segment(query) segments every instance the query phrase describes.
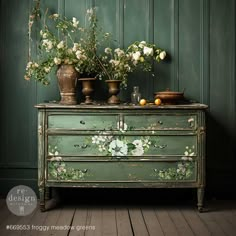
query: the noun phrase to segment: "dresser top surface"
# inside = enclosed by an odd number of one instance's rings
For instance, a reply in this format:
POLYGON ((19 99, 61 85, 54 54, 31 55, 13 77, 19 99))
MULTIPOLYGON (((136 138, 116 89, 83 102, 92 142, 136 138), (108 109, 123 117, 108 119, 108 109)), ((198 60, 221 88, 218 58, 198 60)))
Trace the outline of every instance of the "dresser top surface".
POLYGON ((39 109, 76 109, 80 110, 87 109, 85 110, 92 109, 90 110, 102 109, 107 110, 105 109, 124 110, 166 110, 178 109, 183 110, 190 110, 194 109, 199 110, 203 110, 208 108, 208 106, 204 104, 199 103, 195 103, 176 105, 159 105, 159 106, 152 104, 148 104, 143 106, 139 105, 134 105, 126 103, 121 104, 117 105, 109 105, 104 103, 100 103, 87 105, 83 104, 71 105, 64 105, 57 103, 41 103, 34 106, 39 109))

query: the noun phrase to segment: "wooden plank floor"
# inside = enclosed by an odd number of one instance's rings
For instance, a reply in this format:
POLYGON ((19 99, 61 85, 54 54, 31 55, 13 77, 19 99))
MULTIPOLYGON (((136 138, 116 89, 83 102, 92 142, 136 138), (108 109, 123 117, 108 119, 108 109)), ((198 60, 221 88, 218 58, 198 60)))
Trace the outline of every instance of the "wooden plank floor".
POLYGON ((207 202, 208 211, 203 213, 199 213, 192 202, 177 204, 166 204, 128 205, 124 206, 120 204, 84 204, 71 204, 63 202, 50 210, 43 213, 37 207, 32 214, 22 217, 16 216, 10 212, 7 207, 4 199, 0 199, 0 235, 4 236, 11 235, 28 235, 73 236, 77 235, 90 236, 128 236, 132 235, 139 236, 162 236, 160 235, 172 236, 180 235, 187 236, 196 235, 203 236, 207 235, 232 236, 236 236, 236 201, 224 201, 216 200, 207 202), (21 231, 19 230, 6 230, 7 225, 18 225, 30 227, 30 230, 21 231))

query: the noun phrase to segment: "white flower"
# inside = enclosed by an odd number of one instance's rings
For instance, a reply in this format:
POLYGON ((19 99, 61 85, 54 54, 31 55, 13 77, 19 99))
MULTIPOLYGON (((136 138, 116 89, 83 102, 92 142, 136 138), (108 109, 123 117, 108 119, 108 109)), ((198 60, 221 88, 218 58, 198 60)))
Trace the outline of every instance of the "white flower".
POLYGON ((184 155, 187 156, 189 155, 187 150, 186 152, 185 150, 184 155))
POLYGON ((139 47, 142 48, 146 45, 146 41, 142 41, 139 43, 139 47))
POLYGON ((60 42, 57 46, 58 49, 60 49, 64 48, 64 41, 60 41, 60 42))
POLYGON ((192 117, 188 119, 188 121, 189 123, 194 121, 194 117, 193 119, 192 117))
POLYGON ((166 56, 166 52, 164 51, 162 51, 159 55, 160 59, 163 60, 166 56))
POLYGON ((125 54, 124 51, 119 48, 118 48, 114 50, 115 52, 118 56, 119 57, 125 54))
POLYGON ((43 32, 43 30, 40 30, 40 34, 42 37, 43 38, 47 38, 47 33, 43 32))
POLYGON ((56 159, 54 160, 58 161, 62 161, 62 157, 58 156, 54 158, 56 159))
POLYGON ((87 14, 91 14, 92 16, 93 12, 93 9, 91 8, 89 9, 87 9, 87 14))
POLYGON ((117 60, 112 59, 108 62, 110 63, 115 67, 119 65, 120 62, 117 60))
POLYGON ((183 156, 181 159, 185 161, 189 159, 188 158, 187 156, 183 156))
POLYGON ((181 163, 179 164, 178 165, 177 173, 178 173, 182 172, 180 173, 185 174, 186 170, 186 167, 181 163))
POLYGON ((128 150, 128 146, 123 141, 116 139, 117 140, 113 140, 110 144, 109 147, 109 151, 112 155, 113 156, 118 156, 116 157, 123 156, 127 155, 128 150))
POLYGON ((139 156, 143 155, 144 151, 143 147, 136 147, 135 149, 131 151, 132 155, 135 156, 139 156))
POLYGON ((143 146, 143 144, 141 140, 135 140, 132 142, 136 147, 137 148, 142 148, 143 146))
POLYGON ((144 46, 143 51, 144 54, 148 56, 150 56, 151 55, 152 57, 153 53, 153 48, 148 47, 144 46))
POLYGON ((52 48, 53 46, 53 43, 47 39, 44 39, 42 42, 42 44, 45 48, 48 53, 52 48))
POLYGON ((84 58, 83 52, 81 50, 77 50, 79 51, 76 51, 76 55, 77 59, 81 59, 84 58))
POLYGON ((106 54, 110 54, 112 50, 110 49, 112 48, 105 48, 105 50, 104 50, 106 54))
POLYGON ((142 54, 138 51, 134 53, 133 54, 132 56, 135 61, 138 61, 141 55, 142 54))
POLYGON ((44 67, 45 72, 48 73, 50 72, 51 68, 49 67, 44 67))
POLYGON ((73 46, 72 51, 76 52, 79 48, 81 46, 77 43, 74 43, 73 46))
POLYGON ((59 14, 53 14, 52 17, 54 18, 58 18, 59 16, 59 14))
POLYGON ((57 65, 61 64, 61 59, 56 57, 54 59, 54 63, 57 65))
POLYGON ((151 144, 151 140, 150 142, 149 139, 145 139, 144 141, 143 139, 143 147, 149 148, 151 144))
MULTIPOLYGON (((54 157, 53 157, 49 160, 52 161, 62 161, 62 157, 58 156, 54 157)), ((50 153, 50 155, 51 155, 51 154, 50 153)), ((53 155, 53 154, 52 153, 52 155, 53 155)))
POLYGON ((99 141, 99 136, 96 135, 92 137, 92 143, 97 144, 99 144, 100 140, 99 141))
POLYGON ((74 17, 72 19, 73 26, 76 28, 78 26, 79 22, 80 21, 76 21, 78 20, 74 17))

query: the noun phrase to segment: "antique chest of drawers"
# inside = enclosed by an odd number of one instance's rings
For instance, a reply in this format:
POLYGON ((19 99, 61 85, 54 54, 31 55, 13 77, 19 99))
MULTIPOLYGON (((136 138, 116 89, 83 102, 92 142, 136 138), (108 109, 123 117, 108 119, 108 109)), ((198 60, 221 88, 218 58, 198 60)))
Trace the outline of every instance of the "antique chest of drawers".
POLYGON ((48 187, 86 187, 163 188, 197 188, 198 209, 202 211, 205 182, 205 110, 207 106, 202 104, 174 105, 157 106, 153 105, 139 106, 119 105, 115 106, 101 105, 77 105, 65 106, 58 104, 37 104, 38 112, 38 180, 41 211, 45 210, 45 192, 48 187))

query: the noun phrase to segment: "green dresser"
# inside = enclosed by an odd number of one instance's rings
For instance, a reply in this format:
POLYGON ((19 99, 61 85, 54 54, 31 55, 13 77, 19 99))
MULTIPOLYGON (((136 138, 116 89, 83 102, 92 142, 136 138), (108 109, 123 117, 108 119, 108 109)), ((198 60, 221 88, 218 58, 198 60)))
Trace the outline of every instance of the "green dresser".
POLYGON ((116 106, 98 105, 79 105, 65 106, 58 104, 37 104, 38 112, 38 180, 41 211, 45 210, 45 201, 46 189, 53 187, 85 187, 154 188, 197 188, 198 202, 198 209, 202 211, 205 182, 205 110, 208 106, 201 104, 154 106, 156 105, 137 106, 121 105, 116 106))

